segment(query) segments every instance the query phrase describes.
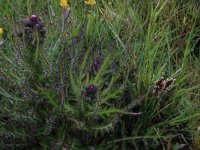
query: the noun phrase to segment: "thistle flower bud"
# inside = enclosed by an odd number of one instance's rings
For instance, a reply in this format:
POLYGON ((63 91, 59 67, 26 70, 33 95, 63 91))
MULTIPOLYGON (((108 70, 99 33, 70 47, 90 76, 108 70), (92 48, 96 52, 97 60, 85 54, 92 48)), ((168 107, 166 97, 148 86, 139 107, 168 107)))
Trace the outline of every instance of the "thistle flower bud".
POLYGON ((23 19, 22 23, 23 22, 24 27, 30 27, 30 21, 27 19, 23 19))
POLYGON ((36 24, 35 26, 34 24, 34 29, 39 30, 41 29, 41 25, 40 24, 36 24))
POLYGON ((46 33, 46 29, 44 28, 42 28, 40 32, 40 33, 42 37, 45 36, 46 33))
POLYGON ((38 23, 38 19, 37 15, 33 15, 35 14, 31 15, 30 19, 30 23, 32 27, 33 26, 37 24, 38 23))
POLYGON ((96 86, 92 84, 91 84, 87 86, 86 91, 86 95, 91 95, 96 93, 97 91, 97 86, 96 86))
POLYGON ((33 14, 32 16, 31 14, 30 21, 38 21, 38 19, 37 15, 33 14))
MULTIPOLYGON (((30 19, 23 19, 24 31, 25 34, 24 35, 27 40, 27 42, 32 44, 33 45, 35 44, 35 40, 33 39, 38 39, 34 36, 38 36, 40 44, 41 43, 45 40, 44 39, 46 32, 45 25, 44 21, 39 21, 39 19, 37 15, 33 14, 34 15, 31 15, 30 19), (40 34, 35 34, 35 33, 39 33, 40 34)), ((16 37, 22 37, 22 33, 19 33, 15 32, 14 35, 16 37)))
POLYGON ((45 23, 46 22, 43 21, 39 22, 39 23, 42 29, 45 25, 45 23))
POLYGON ((32 31, 30 27, 25 27, 24 30, 26 34, 32 33, 32 31))

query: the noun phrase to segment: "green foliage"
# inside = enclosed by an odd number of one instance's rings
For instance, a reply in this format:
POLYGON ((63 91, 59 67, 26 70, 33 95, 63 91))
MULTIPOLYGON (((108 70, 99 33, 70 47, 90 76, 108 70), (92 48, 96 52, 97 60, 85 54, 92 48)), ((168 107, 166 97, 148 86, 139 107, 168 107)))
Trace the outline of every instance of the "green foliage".
POLYGON ((78 0, 70 1, 70 11, 59 6, 59 1, 49 0, 45 1, 33 0, 18 0, 14 1, 0 0, 0 25, 4 30, 4 35, 0 38, 3 42, 0 48, 0 149, 70 149, 74 150, 85 149, 97 149, 101 150, 120 149, 182 149, 198 149, 200 144, 198 131, 200 112, 200 98, 199 41, 200 29, 198 25, 200 13, 199 5, 197 0, 186 1, 182 0, 167 1, 163 0, 158 1, 130 0, 123 1, 111 0, 99 0, 95 6, 89 6, 78 0), (23 31, 22 19, 36 13, 45 23, 47 34, 43 42, 39 42, 38 31, 35 32, 34 43, 30 44, 25 37, 19 38, 15 36, 18 31, 23 31), (176 79, 169 89, 159 90, 156 86, 156 82, 163 78, 176 79), (155 89, 160 91, 159 96, 153 94, 155 89))

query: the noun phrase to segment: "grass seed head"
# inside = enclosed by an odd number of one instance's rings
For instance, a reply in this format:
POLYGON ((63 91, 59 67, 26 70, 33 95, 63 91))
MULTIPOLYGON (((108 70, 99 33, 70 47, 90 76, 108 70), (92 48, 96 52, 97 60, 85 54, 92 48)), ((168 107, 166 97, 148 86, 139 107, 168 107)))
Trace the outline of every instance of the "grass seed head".
POLYGON ((163 92, 171 90, 174 84, 175 80, 176 79, 170 79, 162 77, 161 78, 155 81, 154 84, 153 91, 153 95, 158 98, 160 97, 160 96, 163 92))

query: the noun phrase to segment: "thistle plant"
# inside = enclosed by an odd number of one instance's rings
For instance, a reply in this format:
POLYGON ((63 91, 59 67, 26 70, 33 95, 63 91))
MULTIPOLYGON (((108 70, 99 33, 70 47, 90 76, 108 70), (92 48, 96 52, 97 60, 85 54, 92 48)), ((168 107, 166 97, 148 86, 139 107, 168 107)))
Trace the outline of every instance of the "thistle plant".
POLYGON ((0 39, 4 42, 0 47, 0 149, 46 149, 54 150, 58 149, 87 150, 93 149, 106 150, 117 149, 128 150, 133 149, 137 150, 150 149, 199 149, 199 100, 200 96, 199 90, 200 72, 198 54, 195 58, 193 53, 198 51, 199 28, 198 24, 200 15, 197 1, 150 1, 146 3, 140 0, 130 1, 105 1, 85 0, 81 2, 77 0, 41 1, 28 1, 24 4, 19 0, 12 1, 0 0, 0 24, 4 29, 0 28, 0 39), (26 13, 31 16, 22 18, 26 13))

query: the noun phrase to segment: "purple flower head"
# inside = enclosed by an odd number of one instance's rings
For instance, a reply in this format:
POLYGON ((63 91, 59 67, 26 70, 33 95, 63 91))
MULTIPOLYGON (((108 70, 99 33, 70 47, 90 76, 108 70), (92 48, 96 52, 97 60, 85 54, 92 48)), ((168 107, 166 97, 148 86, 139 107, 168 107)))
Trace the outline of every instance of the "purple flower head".
POLYGON ((41 25, 40 24, 36 24, 35 26, 34 24, 34 29, 39 30, 41 29, 41 25))
POLYGON ((95 94, 97 91, 97 86, 96 86, 92 84, 91 84, 87 86, 86 91, 87 96, 88 95, 95 94))
POLYGON ((32 33, 32 31, 30 27, 25 27, 24 30, 26 34, 32 33))
MULTIPOLYGON (((23 19, 22 23, 23 22, 24 31, 26 39, 28 39, 28 42, 32 42, 32 44, 36 44, 33 42, 32 41, 36 38, 35 36, 37 35, 33 34, 36 32, 39 33, 39 42, 42 43, 46 33, 45 25, 44 21, 41 21, 37 15, 33 14, 34 15, 31 15, 29 19, 23 19)), ((17 32, 13 35, 15 36, 22 37, 22 33, 20 34, 18 34, 17 32)))
POLYGON ((33 21, 38 21, 38 16, 34 14, 32 16, 31 14, 30 20, 33 21))
POLYGON ((38 16, 33 14, 32 16, 31 14, 30 21, 31 26, 35 27, 33 26, 38 23, 38 16))
POLYGON ((46 22, 43 21, 39 22, 39 23, 42 29, 45 25, 45 23, 46 22))
POLYGON ((23 19, 22 23, 23 22, 24 27, 30 27, 30 21, 27 19, 23 19))

